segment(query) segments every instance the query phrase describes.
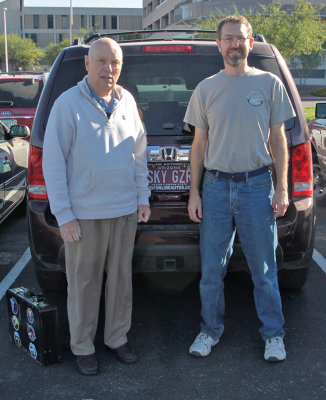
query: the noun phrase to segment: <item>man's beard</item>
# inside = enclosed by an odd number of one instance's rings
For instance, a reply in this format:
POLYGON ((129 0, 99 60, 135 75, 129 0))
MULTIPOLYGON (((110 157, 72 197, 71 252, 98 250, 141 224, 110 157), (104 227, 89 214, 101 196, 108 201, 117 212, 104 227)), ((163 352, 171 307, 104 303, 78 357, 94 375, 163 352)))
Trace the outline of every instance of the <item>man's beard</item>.
POLYGON ((245 58, 244 52, 242 48, 238 48, 236 49, 232 49, 227 52, 224 61, 229 65, 233 67, 237 67, 241 65, 243 62, 245 58), (230 52, 234 52, 232 51, 237 51, 240 53, 238 54, 233 53, 231 57, 230 52))

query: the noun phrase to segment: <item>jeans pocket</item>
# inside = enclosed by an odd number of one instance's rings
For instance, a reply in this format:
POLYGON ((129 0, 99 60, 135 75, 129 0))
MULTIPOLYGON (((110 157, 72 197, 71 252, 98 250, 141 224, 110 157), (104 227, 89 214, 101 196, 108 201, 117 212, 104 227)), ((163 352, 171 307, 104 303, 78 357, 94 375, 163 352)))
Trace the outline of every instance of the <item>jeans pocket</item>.
POLYGON ((204 177, 203 183, 204 185, 208 185, 212 184, 214 180, 214 176, 208 171, 206 171, 204 177))
POLYGON ((268 171, 264 173, 253 177, 248 178, 248 184, 252 187, 260 188, 269 186, 272 184, 272 180, 271 173, 272 172, 268 171))

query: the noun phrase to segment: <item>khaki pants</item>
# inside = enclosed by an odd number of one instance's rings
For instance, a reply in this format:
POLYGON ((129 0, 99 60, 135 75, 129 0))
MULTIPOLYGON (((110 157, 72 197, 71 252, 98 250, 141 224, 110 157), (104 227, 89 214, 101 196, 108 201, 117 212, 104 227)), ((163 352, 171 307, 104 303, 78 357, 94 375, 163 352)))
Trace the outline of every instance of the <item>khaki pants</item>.
POLYGON ((72 352, 76 355, 87 355, 95 353, 94 341, 98 322, 99 308, 104 270, 108 274, 105 286, 105 315, 100 318, 105 318, 104 341, 107 346, 115 348, 127 342, 126 334, 130 330, 132 306, 132 274, 131 265, 137 222, 137 212, 117 218, 96 220, 79 220, 82 237, 80 241, 72 243, 65 242, 66 267, 68 286, 68 298, 67 303, 72 352))

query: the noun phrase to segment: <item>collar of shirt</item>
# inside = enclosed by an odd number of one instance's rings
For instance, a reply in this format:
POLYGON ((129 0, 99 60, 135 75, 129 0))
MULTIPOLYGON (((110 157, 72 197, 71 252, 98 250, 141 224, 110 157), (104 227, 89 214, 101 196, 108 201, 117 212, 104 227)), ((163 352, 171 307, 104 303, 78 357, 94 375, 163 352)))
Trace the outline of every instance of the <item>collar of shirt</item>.
POLYGON ((97 96, 95 92, 93 91, 89 85, 88 85, 90 92, 91 96, 94 98, 104 111, 107 114, 111 114, 113 110, 113 109, 118 102, 119 101, 113 89, 113 96, 112 100, 108 106, 104 98, 97 96))

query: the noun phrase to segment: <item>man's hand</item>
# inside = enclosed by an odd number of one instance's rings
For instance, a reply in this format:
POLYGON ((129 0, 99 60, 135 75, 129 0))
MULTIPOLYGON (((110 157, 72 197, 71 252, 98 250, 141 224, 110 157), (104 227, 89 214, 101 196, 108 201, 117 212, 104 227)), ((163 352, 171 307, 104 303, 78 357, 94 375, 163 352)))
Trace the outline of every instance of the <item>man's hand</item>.
POLYGON ((81 237, 81 230, 79 222, 76 219, 71 221, 60 226, 60 230, 61 236, 64 241, 70 242, 79 241, 81 237))
POLYGON ((202 201, 200 195, 196 191, 195 195, 194 193, 190 193, 190 195, 188 205, 188 211, 190 219, 195 222, 201 222, 202 216, 202 201))
POLYGON ((150 208, 148 205, 138 205, 138 223, 143 222, 148 222, 149 218, 151 213, 150 208))
POLYGON ((277 187, 276 189, 272 200, 272 204, 274 211, 274 216, 275 218, 279 217, 284 216, 285 213, 289 205, 288 195, 287 190, 277 190, 277 187))

